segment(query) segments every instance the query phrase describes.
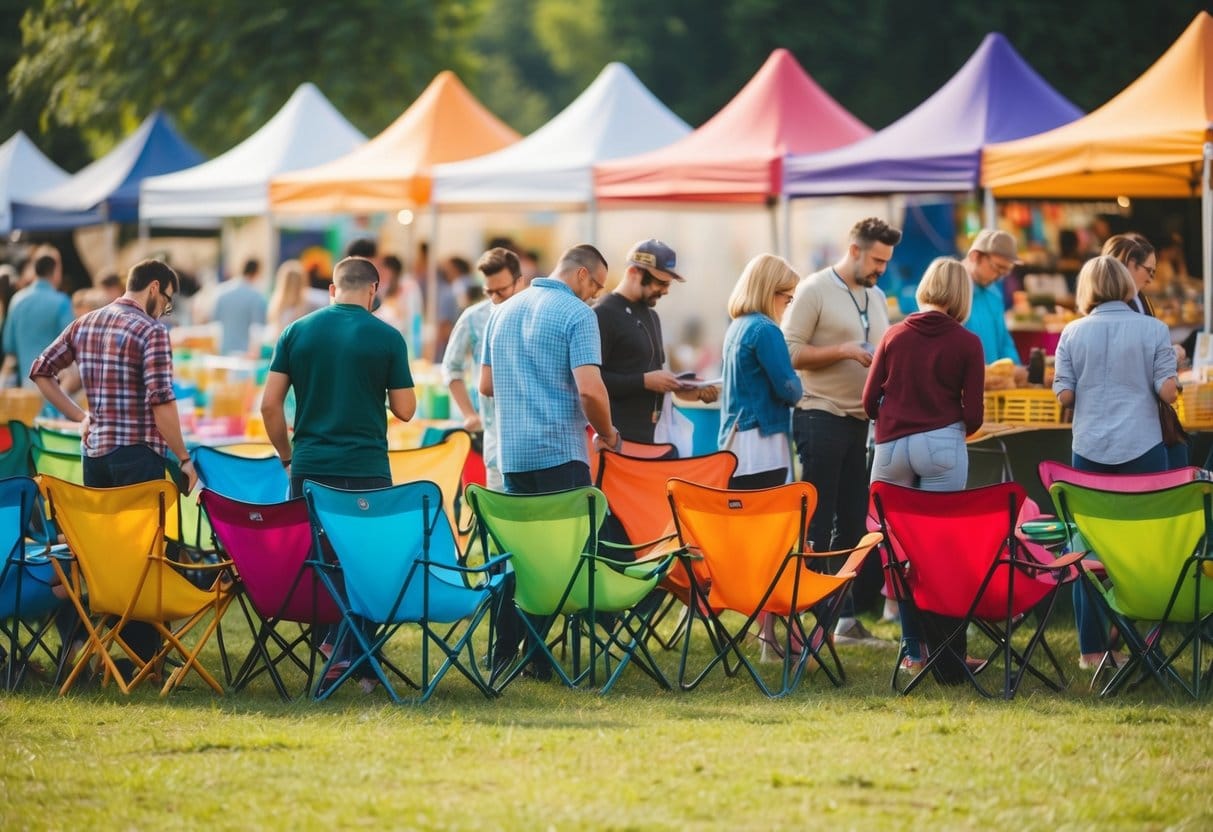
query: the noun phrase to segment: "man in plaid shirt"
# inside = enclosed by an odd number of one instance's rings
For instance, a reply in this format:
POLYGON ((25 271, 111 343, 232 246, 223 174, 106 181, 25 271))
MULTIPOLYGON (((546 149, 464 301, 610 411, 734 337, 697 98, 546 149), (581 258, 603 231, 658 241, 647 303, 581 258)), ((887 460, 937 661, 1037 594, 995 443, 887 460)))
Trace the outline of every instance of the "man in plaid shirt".
MULTIPOLYGON (((128 275, 125 294, 114 301, 73 321, 33 363, 29 375, 43 395, 67 418, 82 424, 83 476, 86 487, 113 487, 163 479, 168 452, 178 457, 188 493, 194 489, 198 478, 183 438, 172 385, 172 354, 167 328, 158 320, 172 310, 172 299, 179 287, 178 276, 165 262, 147 259, 134 265, 128 275), (85 411, 62 390, 57 375, 74 361, 78 364, 91 411, 85 411)), ((149 623, 133 622, 123 628, 122 638, 144 659, 155 654, 160 639, 149 623)))

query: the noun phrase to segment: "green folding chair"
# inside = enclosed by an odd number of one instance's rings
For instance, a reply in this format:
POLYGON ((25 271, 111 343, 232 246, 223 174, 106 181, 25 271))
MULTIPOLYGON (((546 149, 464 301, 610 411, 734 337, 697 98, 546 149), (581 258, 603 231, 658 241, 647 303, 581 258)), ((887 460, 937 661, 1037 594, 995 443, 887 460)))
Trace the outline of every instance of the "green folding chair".
POLYGON ((629 664, 634 664, 665 690, 671 688, 643 641, 645 619, 652 611, 632 609, 651 592, 673 562, 676 552, 651 561, 625 563, 599 555, 599 547, 634 553, 634 547, 614 545, 598 539, 607 508, 606 496, 598 488, 586 487, 539 495, 506 494, 469 484, 465 496, 477 518, 483 551, 490 551, 490 541, 507 556, 515 578, 514 601, 530 637, 524 653, 493 684, 498 691, 504 689, 533 658, 547 659, 566 686, 598 685, 598 664, 603 662, 606 679, 600 691, 607 694, 629 664), (559 637, 549 643, 548 634, 556 620, 565 616, 570 667, 557 660, 552 650, 559 637), (588 650, 588 660, 583 664, 583 640, 588 650), (610 621, 599 616, 603 614, 618 614, 610 621))
POLYGON ((1085 541, 1090 555, 1100 560, 1106 573, 1105 581, 1086 569, 1086 587, 1092 598, 1107 614, 1123 636, 1130 657, 1103 689, 1102 696, 1113 693, 1151 677, 1165 687, 1174 685, 1195 698, 1208 686, 1209 669, 1202 667, 1202 645, 1213 640, 1213 557, 1208 536, 1213 529, 1213 481, 1196 481, 1152 492, 1125 492, 1095 489, 1058 481, 1049 488, 1059 519, 1072 524, 1085 541), (1191 653, 1190 673, 1180 667, 1185 653, 1191 653))
POLYGON ((7 431, 10 438, 8 449, 0 453, 0 478, 19 476, 29 476, 31 472, 30 450, 32 445, 31 429, 22 422, 15 420, 11 420, 4 426, 0 426, 0 431, 7 431))
POLYGON ((41 446, 35 441, 31 450, 35 470, 37 474, 51 476, 78 485, 83 485, 83 464, 79 447, 74 453, 66 451, 49 449, 41 446))
POLYGON ((63 431, 41 426, 34 428, 34 436, 33 441, 35 445, 44 449, 69 454, 79 455, 81 451, 81 434, 76 431, 63 431))

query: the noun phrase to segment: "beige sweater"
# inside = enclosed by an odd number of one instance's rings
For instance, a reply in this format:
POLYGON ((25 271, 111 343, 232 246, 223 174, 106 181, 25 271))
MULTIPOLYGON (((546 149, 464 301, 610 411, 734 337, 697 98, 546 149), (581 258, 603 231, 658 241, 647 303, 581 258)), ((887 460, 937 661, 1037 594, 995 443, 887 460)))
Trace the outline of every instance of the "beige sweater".
MULTIPOLYGON (((879 343, 889 326, 886 295, 877 287, 851 292, 843 286, 831 267, 807 276, 799 285, 782 319, 782 328, 792 361, 801 345, 828 346, 865 340, 865 333, 858 309, 867 311, 869 323, 866 340, 874 346, 879 343)), ((822 410, 838 415, 847 415, 867 421, 861 400, 868 369, 854 360, 846 359, 815 370, 798 370, 805 392, 797 408, 808 410, 822 410)))

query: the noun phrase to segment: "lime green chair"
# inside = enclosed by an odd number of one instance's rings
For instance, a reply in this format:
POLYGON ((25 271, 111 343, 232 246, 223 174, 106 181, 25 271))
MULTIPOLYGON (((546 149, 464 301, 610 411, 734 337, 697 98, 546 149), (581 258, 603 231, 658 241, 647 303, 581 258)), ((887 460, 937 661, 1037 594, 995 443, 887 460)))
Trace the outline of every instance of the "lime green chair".
POLYGON ((83 485, 83 464, 79 446, 74 453, 66 451, 54 450, 41 446, 36 440, 31 449, 36 474, 47 475, 78 485, 83 485))
POLYGON ((674 561, 674 552, 652 561, 623 563, 599 555, 599 546, 634 552, 634 548, 599 541, 599 531, 607 510, 607 499, 598 488, 586 487, 539 495, 506 494, 469 484, 465 496, 475 515, 484 552, 492 545, 507 556, 515 577, 514 602, 530 635, 528 648, 493 684, 500 691, 514 679, 532 658, 546 658, 566 685, 574 688, 586 682, 597 688, 599 661, 605 665, 606 680, 600 692, 609 692, 629 664, 634 664, 665 690, 671 688, 643 642, 645 619, 651 612, 632 609, 653 590, 674 561), (546 634, 559 617, 566 617, 571 667, 566 669, 554 656, 546 634), (598 617, 602 612, 619 614, 612 628, 598 617), (582 639, 588 647, 588 661, 582 666, 582 639))
POLYGON ((57 430, 43 426, 37 426, 34 432, 34 444, 42 448, 53 451, 79 455, 81 451, 81 437, 79 432, 57 430))
POLYGON ((1202 645, 1213 638, 1208 629, 1213 620, 1213 559, 1209 537, 1213 529, 1213 482, 1200 480, 1152 492, 1100 490, 1057 481, 1049 489, 1060 520, 1071 523, 1106 572, 1106 583, 1090 570, 1086 571, 1088 592, 1120 630, 1131 656, 1102 690, 1105 696, 1129 684, 1152 677, 1165 687, 1174 683, 1191 696, 1199 697, 1208 673, 1202 665, 1202 645), (1180 662, 1185 653, 1191 653, 1191 673, 1181 669, 1180 662))

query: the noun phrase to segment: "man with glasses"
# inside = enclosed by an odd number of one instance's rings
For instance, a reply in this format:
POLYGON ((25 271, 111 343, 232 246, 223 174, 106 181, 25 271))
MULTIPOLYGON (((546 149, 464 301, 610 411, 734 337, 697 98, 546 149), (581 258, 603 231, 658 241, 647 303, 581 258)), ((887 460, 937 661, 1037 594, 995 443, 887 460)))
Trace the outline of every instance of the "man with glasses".
POLYGON ((989 365, 1000 359, 1008 359, 1015 364, 1014 378, 1017 386, 1025 384, 1027 380, 1027 369, 1023 366, 1018 352, 1007 328, 1005 318, 1006 306, 1000 280, 1010 273, 1017 261, 1017 247, 1014 237, 1004 230, 984 229, 977 234, 963 262, 964 267, 972 282, 973 294, 971 311, 965 327, 979 337, 982 343, 985 363, 989 365))
MULTIPOLYGON (((129 269, 124 296, 73 321, 34 361, 29 375, 43 395, 68 419, 82 424, 83 485, 101 489, 164 479, 168 453, 175 455, 185 480, 184 492, 189 493, 197 484, 197 474, 183 438, 172 383, 172 351, 167 329, 159 319, 170 313, 180 280, 172 268, 160 260, 143 260, 129 269), (90 411, 83 410, 60 386, 58 375, 74 361, 78 364, 90 411)), ((120 635, 139 656, 147 660, 157 652, 160 639, 155 629, 145 622, 130 622, 120 635)), ((118 660, 119 669, 129 679, 134 670, 131 661, 118 660)))
POLYGON ((503 247, 495 247, 485 252, 475 266, 483 277, 486 298, 465 309, 456 322, 442 359, 442 376, 456 405, 464 416, 464 428, 474 434, 484 431, 482 453, 486 468, 486 485, 493 490, 504 490, 504 481, 497 459, 498 440, 493 398, 480 396, 473 402, 465 378, 472 378, 478 385, 480 360, 486 326, 493 307, 502 303, 524 287, 519 258, 513 251, 503 247))
POLYGON ((686 282, 676 271, 676 253, 660 240, 650 239, 637 243, 629 252, 623 279, 613 291, 600 297, 595 303, 602 348, 602 376, 609 395, 613 419, 624 439, 651 444, 663 412, 667 393, 689 400, 715 401, 718 391, 715 387, 695 389, 664 368, 665 356, 660 319, 653 310, 658 301, 668 293, 673 282, 686 282))

